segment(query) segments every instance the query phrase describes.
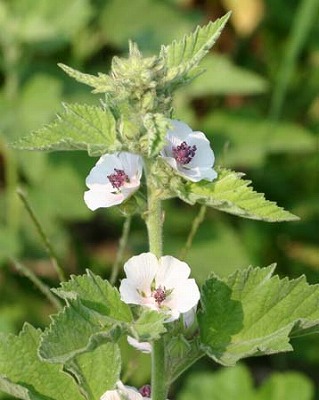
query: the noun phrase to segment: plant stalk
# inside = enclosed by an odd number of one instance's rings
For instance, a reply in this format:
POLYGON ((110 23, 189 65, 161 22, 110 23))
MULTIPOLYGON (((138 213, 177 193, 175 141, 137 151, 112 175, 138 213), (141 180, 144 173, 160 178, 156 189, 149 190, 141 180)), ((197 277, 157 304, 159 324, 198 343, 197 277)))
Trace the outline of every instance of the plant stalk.
POLYGON ((121 239, 120 237, 118 249, 116 256, 116 259, 112 268, 112 272, 110 278, 110 282, 113 286, 116 282, 117 278, 119 274, 119 270, 122 262, 126 246, 127 246, 128 238, 130 230, 131 222, 132 217, 127 217, 124 222, 122 232, 121 239))
POLYGON ((30 204, 29 203, 27 197, 21 189, 17 189, 17 193, 22 201, 24 206, 36 228, 43 242, 50 257, 52 265, 56 272, 60 280, 61 281, 65 281, 66 277, 62 266, 59 261, 59 259, 46 234, 43 229, 30 204))
MULTIPOLYGON (((145 159, 145 171, 147 187, 147 195, 148 209, 146 215, 146 221, 149 243, 149 250, 159 258, 162 256, 163 217, 162 212, 161 200, 159 200, 156 188, 153 183, 153 179, 151 171, 151 164, 145 159)), ((153 342, 152 349, 152 378, 151 382, 152 394, 152 400, 166 400, 168 388, 166 384, 165 369, 165 354, 164 339, 160 338, 159 340, 153 342)))

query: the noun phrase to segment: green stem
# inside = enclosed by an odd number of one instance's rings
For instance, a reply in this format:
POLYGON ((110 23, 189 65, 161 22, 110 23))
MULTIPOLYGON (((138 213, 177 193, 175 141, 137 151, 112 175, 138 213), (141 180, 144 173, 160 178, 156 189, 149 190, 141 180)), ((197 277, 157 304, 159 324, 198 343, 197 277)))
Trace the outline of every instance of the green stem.
MULTIPOLYGON (((147 193, 148 209, 146 215, 146 221, 149 243, 149 250, 159 258, 162 256, 163 217, 162 210, 161 201, 159 198, 156 188, 153 183, 153 179, 151 171, 151 164, 145 159, 145 171, 147 187, 147 193)), ((152 350, 152 378, 151 382, 152 392, 152 400, 165 400, 166 398, 168 389, 166 384, 165 367, 165 354, 164 339, 161 338, 153 343, 152 350)))
POLYGON ((51 260, 51 262, 61 282, 66 280, 66 278, 63 269, 59 261, 58 257, 53 248, 39 221, 34 212, 25 195, 22 190, 18 189, 17 192, 24 205, 36 228, 40 236, 43 241, 51 260))
POLYGON ((111 275, 110 280, 110 284, 114 285, 117 279, 119 272, 120 266, 122 262, 124 254, 125 249, 128 241, 128 236, 130 231, 131 221, 131 217, 127 217, 124 222, 123 227, 122 233, 121 237, 119 241, 119 245, 117 253, 115 262, 113 266, 111 275))
POLYGON ((35 274, 22 264, 17 261, 13 259, 11 261, 17 270, 20 272, 34 284, 44 295, 53 306, 59 310, 60 308, 61 310, 61 305, 60 301, 56 298, 50 290, 50 288, 39 279, 35 274))
POLYGON ((185 245, 181 250, 179 258, 183 261, 187 255, 187 254, 191 247, 194 238, 197 232, 200 225, 203 221, 204 220, 207 207, 204 205, 202 205, 198 214, 193 221, 192 226, 185 245))

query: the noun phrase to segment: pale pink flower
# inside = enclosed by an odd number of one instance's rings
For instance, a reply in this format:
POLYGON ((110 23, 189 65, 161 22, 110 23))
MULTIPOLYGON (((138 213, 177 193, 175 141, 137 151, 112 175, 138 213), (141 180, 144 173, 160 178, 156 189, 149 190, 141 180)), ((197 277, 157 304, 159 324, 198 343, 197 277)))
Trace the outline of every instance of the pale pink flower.
POLYGON ((142 159, 138 155, 126 152, 110 154, 102 155, 85 180, 89 190, 84 193, 84 199, 87 206, 93 211, 101 207, 110 207, 121 203, 139 189, 142 172, 142 159))
POLYGON ((193 131, 186 123, 176 120, 170 120, 172 128, 168 130, 166 138, 167 139, 167 143, 161 152, 161 156, 170 166, 176 170, 178 174, 191 181, 196 182, 204 179, 212 182, 217 176, 217 172, 213 168, 215 159, 214 154, 210 146, 210 142, 202 132, 198 131, 193 131))
POLYGON ((166 322, 170 322, 178 319, 180 315, 189 311, 198 303, 200 296, 198 287, 194 279, 189 279, 190 269, 187 264, 171 256, 164 256, 159 259, 152 253, 143 253, 130 259, 125 263, 124 268, 127 278, 123 279, 120 286, 121 299, 126 303, 131 304, 137 304, 167 314, 166 322))

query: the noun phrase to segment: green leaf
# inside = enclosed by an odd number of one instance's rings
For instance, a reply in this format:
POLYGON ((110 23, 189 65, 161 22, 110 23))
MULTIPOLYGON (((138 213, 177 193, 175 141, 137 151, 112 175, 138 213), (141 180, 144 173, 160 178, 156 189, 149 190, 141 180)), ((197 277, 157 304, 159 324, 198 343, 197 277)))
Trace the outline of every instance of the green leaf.
POLYGON ((141 342, 146 341, 150 342, 151 341, 159 339, 161 334, 165 333, 166 329, 164 326, 165 315, 152 310, 147 309, 143 309, 140 315, 130 328, 130 335, 131 335, 141 342))
POLYGON ((274 265, 266 268, 250 268, 240 271, 224 279, 213 277, 204 284, 201 297, 202 311, 199 315, 199 321, 201 340, 206 354, 223 365, 233 365, 240 359, 251 356, 276 353, 293 350, 289 341, 291 336, 296 336, 319 331, 319 311, 318 307, 319 295, 319 285, 309 285, 303 277, 290 281, 286 278, 281 280, 278 276, 272 276, 274 265))
POLYGON ((64 365, 63 370, 71 375, 71 376, 80 387, 85 397, 94 400, 100 398, 105 391, 113 389, 116 383, 120 379, 121 365, 121 359, 119 347, 111 343, 106 343, 88 353, 82 354, 76 357, 75 360, 64 365))
POLYGON ((27 150, 46 150, 50 151, 57 150, 87 150, 90 155, 95 156, 101 155, 107 152, 113 152, 120 147, 116 138, 116 132, 115 121, 111 113, 108 109, 103 109, 100 107, 74 104, 70 105, 64 105, 65 110, 58 118, 55 122, 13 143, 14 147, 27 150))
POLYGON ((62 372, 60 366, 49 364, 42 361, 38 358, 37 351, 41 331, 36 329, 29 325, 25 324, 22 331, 18 336, 1 334, 0 347, 0 389, 13 396, 26 400, 44 400, 48 399, 65 400, 77 400, 82 398, 75 385, 72 384, 72 379, 62 372))
POLYGON ((170 126, 169 120, 161 114, 156 113, 154 114, 147 114, 144 118, 144 125, 147 131, 146 135, 148 142, 148 156, 153 157, 157 155, 161 151, 165 144, 165 140, 167 132, 170 126))
POLYGON ((100 345, 106 342, 117 340, 122 331, 133 320, 129 306, 121 301, 117 289, 112 287, 108 282, 88 271, 87 275, 74 277, 69 281, 61 284, 61 288, 54 290, 56 294, 67 301, 67 306, 58 314, 52 318, 52 322, 49 328, 45 330, 40 347, 39 354, 43 359, 53 363, 63 363, 68 361, 80 354, 93 350, 100 345))
POLYGON ((226 23, 230 16, 230 12, 221 18, 202 27, 198 27, 194 32, 186 36, 180 41, 175 41, 170 45, 161 47, 160 57, 164 60, 167 68, 167 72, 164 81, 166 82, 177 81, 183 79, 199 64, 201 60, 213 46, 220 35, 226 23))
POLYGON ((181 178, 179 183, 174 182, 172 189, 180 199, 190 204, 201 203, 219 210, 242 217, 270 222, 291 221, 298 220, 298 217, 284 210, 276 205, 276 203, 266 200, 263 194, 255 192, 249 185, 252 182, 241 179, 243 174, 234 172, 223 168, 219 168, 217 180, 210 182, 203 180, 197 183, 189 182, 183 182, 181 178))
POLYGON ((111 78, 107 75, 102 73, 98 73, 98 76, 91 75, 86 73, 83 73, 61 63, 57 65, 66 73, 77 81, 85 84, 94 88, 93 93, 102 93, 109 92, 114 90, 113 86, 113 82, 111 78))

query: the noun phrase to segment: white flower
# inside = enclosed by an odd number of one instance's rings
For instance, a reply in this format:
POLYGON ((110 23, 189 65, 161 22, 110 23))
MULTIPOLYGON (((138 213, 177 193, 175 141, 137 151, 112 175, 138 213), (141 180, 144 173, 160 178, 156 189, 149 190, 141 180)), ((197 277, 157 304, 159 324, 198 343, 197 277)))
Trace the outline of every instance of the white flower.
POLYGON ((152 400, 148 397, 143 397, 139 392, 139 391, 132 387, 123 385, 124 384, 120 381, 119 380, 116 384, 117 389, 111 390, 106 391, 100 398, 100 400, 141 400, 145 399, 152 400))
POLYGON ((122 203, 127 198, 133 194, 140 187, 140 180, 142 173, 142 160, 140 156, 126 152, 111 154, 106 154, 101 157, 91 171, 86 179, 86 184, 89 189, 84 195, 84 199, 87 206, 93 211, 101 207, 108 207, 122 203))
POLYGON ((122 280, 120 287, 121 298, 125 303, 141 305, 160 312, 164 312, 167 316, 166 322, 170 322, 179 318, 180 314, 185 313, 192 309, 199 301, 200 295, 198 287, 194 279, 188 279, 190 272, 189 266, 185 263, 171 256, 163 256, 158 260, 154 254, 150 253, 144 253, 130 259, 125 263, 124 268, 127 278, 122 280))
POLYGON ((204 179, 210 181, 214 180, 217 176, 216 172, 213 168, 215 158, 209 142, 204 133, 197 131, 192 131, 190 127, 185 123, 177 120, 171 120, 172 129, 168 130, 166 138, 167 142, 161 153, 163 159, 183 177, 194 182, 197 182, 204 179))

